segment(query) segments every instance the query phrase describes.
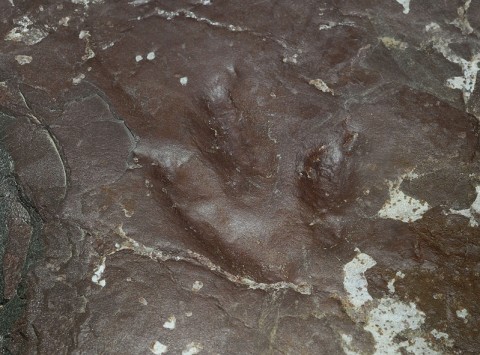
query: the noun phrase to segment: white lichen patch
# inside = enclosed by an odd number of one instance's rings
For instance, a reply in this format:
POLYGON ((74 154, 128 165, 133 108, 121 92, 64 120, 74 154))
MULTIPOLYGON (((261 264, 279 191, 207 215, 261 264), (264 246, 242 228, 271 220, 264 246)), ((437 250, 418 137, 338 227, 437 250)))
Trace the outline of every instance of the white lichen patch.
POLYGON ((396 0, 397 2, 403 6, 403 12, 404 14, 408 14, 410 10, 410 0, 396 0))
POLYGON ((39 28, 33 27, 33 23, 28 16, 24 16, 14 21, 18 26, 9 31, 5 37, 5 40, 8 41, 23 42, 27 45, 33 45, 38 43, 44 39, 48 34, 48 32, 44 30, 39 28))
POLYGON ((58 22, 58 24, 62 26, 67 27, 69 22, 71 18, 68 16, 64 17, 62 17, 58 22))
POLYGON ((150 351, 154 354, 159 355, 164 354, 167 352, 168 348, 167 346, 163 344, 158 341, 155 341, 150 347, 150 351))
POLYGON ((155 59, 156 56, 154 52, 149 52, 146 57, 147 59, 147 60, 151 61, 151 60, 155 59))
MULTIPOLYGON (((364 324, 364 330, 368 331, 373 337, 375 350, 374 354, 378 355, 389 354, 400 354, 402 350, 416 354, 439 354, 425 338, 419 336, 423 334, 421 328, 425 321, 425 314, 412 302, 404 302, 392 297, 384 297, 380 299, 375 299, 368 293, 368 284, 364 274, 368 269, 376 265, 375 260, 365 253, 358 253, 355 258, 344 266, 344 286, 348 295, 347 300, 349 305, 353 305, 351 316, 353 320, 364 324), (406 340, 399 340, 399 336, 406 340)), ((355 348, 351 336, 342 334, 342 346, 347 354, 353 354, 358 353, 355 348)), ((397 277, 404 277, 404 273, 397 273, 397 277)))
POLYGON ((83 5, 86 9, 88 8, 90 4, 98 4, 103 2, 103 0, 71 0, 72 3, 77 4, 83 5))
POLYGON ((435 329, 434 329, 429 333, 436 339, 440 341, 444 344, 449 347, 451 347, 454 345, 454 341, 451 339, 450 339, 448 334, 444 332, 439 331, 435 329))
POLYGON ((415 174, 410 173, 402 175, 397 181, 388 181, 389 189, 389 198, 379 211, 377 215, 381 218, 399 220, 406 223, 413 222, 422 218, 424 213, 428 211, 430 207, 428 203, 420 201, 412 197, 407 195, 400 190, 400 186, 405 179, 411 179, 415 178, 415 174))
POLYGON ((90 37, 90 35, 89 31, 83 30, 82 29, 79 33, 79 39, 83 39, 89 37, 90 37))
POLYGON ((360 307, 369 301, 373 300, 367 289, 368 283, 365 277, 364 273, 376 264, 375 260, 366 254, 362 253, 358 253, 353 260, 346 264, 343 269, 344 273, 344 287, 348 295, 348 298, 351 304, 355 307, 360 307))
POLYGON ((125 217, 130 218, 133 216, 134 212, 135 211, 126 208, 122 208, 122 210, 124 213, 125 217))
POLYGON ((333 95, 334 95, 334 91, 330 88, 328 86, 323 80, 319 79, 309 80, 309 84, 315 87, 316 89, 325 93, 330 93, 333 95))
POLYGON ((369 312, 367 322, 364 329, 371 333, 376 344, 375 348, 376 350, 375 354, 391 354, 399 353, 400 349, 413 345, 406 341, 398 343, 396 337, 404 331, 419 329, 424 322, 425 318, 425 314, 417 309, 415 303, 405 303, 392 298, 385 297, 381 299, 377 306, 369 312))
POLYGON ((469 209, 458 210, 450 209, 450 214, 456 214, 461 215, 467 218, 469 218, 469 225, 472 227, 478 227, 479 223, 477 222, 477 218, 480 217, 480 185, 476 187, 476 191, 477 195, 475 200, 472 204, 469 209))
POLYGON ((188 82, 188 77, 181 77, 179 81, 181 82, 179 83, 183 86, 186 86, 188 82))
POLYGON ((18 63, 18 64, 23 65, 31 63, 33 59, 31 56, 25 55, 17 55, 16 54, 15 59, 18 63))
POLYGON ((193 342, 192 342, 188 344, 182 352, 182 355, 194 355, 200 353, 200 352, 203 348, 203 346, 201 344, 193 342))
POLYGON ((425 30, 426 32, 435 31, 440 29, 440 25, 439 27, 438 23, 432 22, 430 23, 425 26, 425 30))
POLYGON ((427 341, 423 338, 416 337, 408 341, 406 341, 402 343, 403 347, 409 355, 410 354, 435 355, 442 355, 442 352, 439 352, 432 349, 427 341))
POLYGON ((143 60, 143 56, 141 55, 136 55, 135 57, 135 61, 138 62, 142 61, 143 60))
POLYGON ((345 22, 337 22, 329 21, 328 23, 320 25, 319 28, 319 30, 326 30, 341 26, 355 26, 355 24, 356 23, 347 21, 345 22))
POLYGON ((475 54, 470 61, 461 58, 458 60, 453 61, 458 64, 462 67, 463 72, 463 76, 458 76, 451 78, 447 79, 446 86, 453 89, 457 89, 462 91, 465 103, 468 102, 475 88, 477 76, 479 69, 480 57, 480 53, 475 54))
POLYGON ((392 279, 388 282, 387 287, 390 293, 395 293, 395 288, 394 284, 396 280, 394 277, 393 279, 392 279))
POLYGON ((461 30, 462 34, 466 35, 471 34, 474 30, 469 22, 467 15, 467 12, 471 4, 471 0, 466 0, 463 6, 460 6, 457 10, 458 17, 449 24, 451 24, 455 26, 459 29, 461 30))
POLYGON ((473 55, 469 60, 462 58, 451 50, 449 46, 450 40, 442 35, 440 26, 436 22, 426 26, 426 30, 431 36, 430 42, 433 44, 433 48, 443 55, 447 60, 460 66, 464 76, 458 76, 447 79, 446 86, 453 89, 457 89, 462 91, 464 103, 466 104, 469 102, 470 98, 474 91, 477 79, 477 74, 480 69, 479 65, 480 61, 480 52, 473 55))
POLYGON ((200 291, 203 287, 203 282, 199 281, 195 281, 192 286, 192 291, 196 292, 200 291))
POLYGON ((467 318, 469 314, 467 310, 464 307, 463 309, 457 310, 456 313, 457 317, 462 319, 466 322, 465 323, 468 321, 467 318))
POLYGON ((357 355, 359 354, 355 351, 351 349, 353 349, 352 344, 353 340, 351 336, 346 334, 341 334, 342 342, 341 341, 342 348, 345 354, 346 355, 357 355))
POLYGON ((82 73, 81 73, 72 79, 72 83, 75 85, 78 85, 85 77, 86 76, 82 73))
POLYGON ((176 317, 173 315, 171 315, 168 319, 163 325, 164 328, 171 330, 175 329, 176 325, 176 317))
POLYGON ((110 41, 110 42, 105 43, 101 45, 101 49, 104 50, 108 49, 114 46, 115 44, 115 42, 114 41, 110 41))
POLYGON ((406 275, 401 272, 402 271, 398 271, 395 276, 395 277, 390 280, 387 285, 387 287, 389 291, 391 294, 395 293, 395 288, 394 283, 396 282, 397 278, 399 278, 403 279, 405 276, 406 275))
POLYGON ((85 41, 85 46, 84 55, 82 56, 82 60, 86 61, 87 60, 95 57, 95 54, 91 47, 90 42, 90 38, 91 36, 89 31, 85 30, 81 30, 79 33, 79 39, 80 39, 85 41))
POLYGON ((294 55, 286 56, 281 60, 285 63, 296 64, 298 63, 298 54, 292 54, 294 55))
POLYGON ((101 260, 101 263, 99 264, 94 272, 94 274, 91 279, 93 283, 94 283, 102 287, 104 287, 106 284, 106 280, 104 279, 102 279, 104 271, 105 271, 106 264, 106 258, 104 255, 101 260))
POLYGON ((385 36, 379 38, 386 48, 391 49, 405 50, 408 48, 408 44, 405 42, 403 42, 392 37, 385 36))
POLYGON ((147 4, 152 0, 134 0, 129 2, 130 5, 137 6, 147 4))

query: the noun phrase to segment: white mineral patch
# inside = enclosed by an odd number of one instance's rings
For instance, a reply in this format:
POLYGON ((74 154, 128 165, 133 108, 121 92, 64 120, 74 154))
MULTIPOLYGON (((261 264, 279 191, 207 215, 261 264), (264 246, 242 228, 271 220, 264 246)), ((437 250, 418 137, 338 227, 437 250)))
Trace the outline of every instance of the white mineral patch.
POLYGON ((461 318, 462 319, 466 320, 467 317, 469 313, 468 312, 464 307, 463 309, 457 310, 456 313, 457 317, 461 318))
POLYGON ((203 348, 203 346, 201 344, 192 342, 191 344, 190 342, 182 352, 182 355, 194 355, 200 353, 200 352, 203 348))
POLYGON ((197 292, 201 289, 203 288, 203 282, 199 281, 195 281, 192 286, 192 291, 197 292))
POLYGON ((173 315, 168 318, 168 319, 163 325, 164 328, 171 330, 175 329, 176 323, 176 317, 173 315))
POLYGON ((325 93, 330 93, 333 95, 334 95, 334 91, 328 87, 328 86, 323 80, 319 79, 309 80, 309 84, 313 86, 317 89, 325 93))
POLYGON ((180 77, 180 82, 182 86, 186 86, 188 82, 188 77, 182 77, 181 79, 180 77))
POLYGON ((410 173, 401 176, 397 181, 393 182, 392 181, 388 182, 389 188, 389 198, 377 214, 380 218, 399 220, 406 223, 412 222, 422 218, 424 213, 427 212, 430 207, 428 203, 420 201, 412 197, 407 195, 400 190, 400 186, 405 178, 412 179, 416 177, 410 173))
POLYGON ((136 55, 135 57, 135 61, 138 62, 142 61, 143 60, 143 56, 139 55, 136 55))
POLYGON ((155 53, 153 52, 149 52, 146 57, 148 59, 146 60, 151 60, 155 59, 155 53))
POLYGON ((344 287, 347 292, 350 303, 357 308, 362 306, 367 302, 373 300, 373 299, 368 292, 367 288, 368 284, 364 274, 367 270, 377 264, 369 255, 362 253, 358 253, 354 259, 345 265, 343 269, 344 273, 344 287))
POLYGON ((150 351, 154 354, 159 355, 164 354, 167 352, 168 348, 167 346, 163 344, 158 341, 155 341, 150 348, 150 351))
POLYGON ((72 79, 72 81, 74 85, 78 85, 85 77, 86 76, 82 73, 78 75, 72 79))
POLYGON ((31 63, 33 58, 31 56, 25 55, 17 55, 16 54, 15 59, 20 65, 23 65, 31 63))
POLYGON ((104 258, 103 256, 100 264, 99 264, 94 272, 94 274, 91 279, 94 283, 99 285, 103 288, 106 284, 106 282, 102 277, 105 270, 106 264, 105 266, 106 259, 105 255, 104 258))
POLYGON ((49 33, 41 29, 33 27, 33 22, 27 16, 23 16, 23 17, 14 21, 18 26, 9 31, 5 37, 5 40, 10 41, 22 42, 28 45, 33 45, 38 43, 44 39, 49 33))
MULTIPOLYGON (((384 297, 380 299, 374 299, 368 292, 368 283, 363 273, 376 264, 375 260, 368 255, 360 252, 353 260, 344 266, 344 287, 348 294, 348 302, 354 306, 355 313, 359 315, 366 314, 366 320, 363 315, 357 320, 355 315, 351 317, 355 320, 365 323, 364 330, 370 332, 375 342, 375 355, 393 354, 400 354, 401 349, 417 354, 438 354, 425 339, 417 336, 407 336, 412 331, 420 332, 425 319, 425 314, 416 308, 416 304, 403 302, 391 297, 384 297), (408 338, 400 343, 397 338, 400 334, 408 338)), ((342 334, 343 347, 347 354, 356 354, 350 337, 342 334)), ((397 273, 397 277, 403 277, 404 273, 397 273)))
POLYGON ((404 14, 408 14, 410 10, 410 0, 396 0, 398 3, 402 5, 404 9, 403 12, 404 14))
POLYGON ((450 213, 452 214, 456 214, 464 216, 470 219, 469 224, 472 227, 477 227, 480 225, 477 221, 477 217, 480 217, 480 185, 476 187, 476 191, 477 195, 475 200, 472 204, 469 209, 458 210, 450 209, 450 213))

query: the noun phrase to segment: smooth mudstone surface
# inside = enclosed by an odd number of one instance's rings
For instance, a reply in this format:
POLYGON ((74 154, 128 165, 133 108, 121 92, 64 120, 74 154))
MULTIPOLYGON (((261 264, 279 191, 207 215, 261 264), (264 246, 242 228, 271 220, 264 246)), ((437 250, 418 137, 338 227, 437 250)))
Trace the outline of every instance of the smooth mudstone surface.
POLYGON ((480 168, 479 151, 480 89, 477 81, 480 59, 480 2, 475 0, 239 1, 213 0, 87 0, 53 1, 1 0, 0 7, 0 344, 5 354, 476 354, 480 346, 480 168))

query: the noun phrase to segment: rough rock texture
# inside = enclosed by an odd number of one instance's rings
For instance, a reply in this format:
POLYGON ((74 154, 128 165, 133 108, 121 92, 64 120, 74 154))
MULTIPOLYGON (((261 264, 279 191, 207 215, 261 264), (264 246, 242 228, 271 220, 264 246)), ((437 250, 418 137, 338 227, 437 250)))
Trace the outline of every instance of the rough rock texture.
POLYGON ((5 354, 474 354, 480 349, 480 166, 479 153, 480 89, 477 81, 480 59, 480 2, 476 0, 280 0, 272 1, 180 0, 81 0, 58 1, 1 0, 0 9, 0 346, 5 354))

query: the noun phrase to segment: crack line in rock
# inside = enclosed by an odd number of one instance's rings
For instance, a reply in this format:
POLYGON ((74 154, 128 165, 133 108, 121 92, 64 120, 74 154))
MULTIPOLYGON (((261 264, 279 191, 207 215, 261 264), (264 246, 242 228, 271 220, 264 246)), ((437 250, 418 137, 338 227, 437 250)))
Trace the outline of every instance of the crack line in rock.
POLYGON ((301 294, 308 295, 312 295, 312 286, 308 284, 296 284, 284 281, 273 283, 265 283, 257 282, 251 278, 235 275, 223 269, 219 266, 214 264, 211 260, 204 256, 191 250, 187 250, 188 256, 173 255, 142 244, 127 236, 121 225, 115 230, 116 234, 126 240, 122 243, 115 244, 116 250, 106 255, 111 255, 122 250, 132 250, 135 254, 148 257, 153 260, 168 261, 168 260, 177 261, 183 261, 191 263, 196 263, 222 276, 231 282, 239 285, 246 286, 251 289, 267 291, 277 291, 281 289, 290 289, 301 294))
POLYGON ((159 8, 155 8, 155 11, 146 15, 142 17, 138 17, 137 20, 145 19, 151 17, 157 15, 167 20, 171 20, 178 17, 183 17, 186 19, 192 19, 200 23, 204 23, 215 28, 219 28, 224 29, 231 32, 237 32, 248 33, 252 35, 263 39, 267 39, 271 40, 279 45, 284 49, 288 49, 287 44, 282 40, 255 31, 249 28, 220 22, 212 20, 208 18, 199 16, 193 12, 189 10, 184 9, 180 9, 175 11, 171 11, 165 10, 159 8))

